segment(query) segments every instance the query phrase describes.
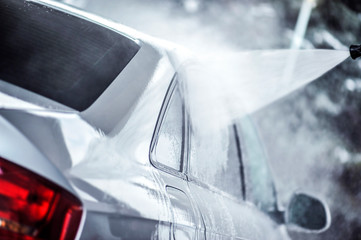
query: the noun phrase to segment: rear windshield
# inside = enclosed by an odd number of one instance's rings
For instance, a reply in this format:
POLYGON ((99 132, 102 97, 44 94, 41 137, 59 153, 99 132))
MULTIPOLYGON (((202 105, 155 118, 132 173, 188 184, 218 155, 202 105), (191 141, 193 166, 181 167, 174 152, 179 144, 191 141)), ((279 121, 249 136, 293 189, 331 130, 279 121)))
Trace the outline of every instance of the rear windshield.
POLYGON ((0 0, 0 79, 51 99, 77 110, 82 111, 89 107, 102 93, 125 67, 138 51, 140 47, 135 41, 111 30, 82 19, 42 5, 22 0, 0 0))

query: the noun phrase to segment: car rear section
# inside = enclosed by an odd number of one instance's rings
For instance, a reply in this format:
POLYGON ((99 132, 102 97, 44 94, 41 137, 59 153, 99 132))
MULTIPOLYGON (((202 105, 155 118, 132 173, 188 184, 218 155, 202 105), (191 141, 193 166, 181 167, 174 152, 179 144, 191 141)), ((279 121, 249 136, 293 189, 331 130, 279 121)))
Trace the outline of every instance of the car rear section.
POLYGON ((0 4, 0 179, 0 239, 148 239, 170 239, 171 215, 165 189, 161 188, 161 179, 149 163, 149 145, 166 90, 174 74, 174 70, 164 50, 144 41, 136 40, 122 31, 122 27, 51 1, 4 0, 0 4))
POLYGON ((15 111, 5 110, 0 110, 0 179, 0 233, 1 239, 75 239, 84 217, 84 213, 82 204, 77 195, 64 177, 54 164, 47 159, 29 139, 26 135, 20 131, 15 125, 11 124, 5 116, 11 115, 15 111))
POLYGON ((119 134, 110 137, 84 120, 77 112, 32 108, 18 99, 13 99, 12 107, 3 106, 0 111, 0 239, 149 239, 153 237, 157 239, 169 239, 171 226, 171 215, 165 189, 161 188, 161 179, 150 164, 148 156, 149 146, 158 113, 156 109, 161 107, 163 98, 162 94, 155 94, 159 89, 165 92, 167 88, 167 81, 162 84, 150 84, 150 88, 143 96, 119 134))

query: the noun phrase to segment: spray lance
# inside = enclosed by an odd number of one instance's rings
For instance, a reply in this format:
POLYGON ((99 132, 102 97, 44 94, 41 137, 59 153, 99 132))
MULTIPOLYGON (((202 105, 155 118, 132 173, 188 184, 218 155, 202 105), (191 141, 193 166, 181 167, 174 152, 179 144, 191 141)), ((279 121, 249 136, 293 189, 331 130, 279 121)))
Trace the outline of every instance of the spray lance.
POLYGON ((361 45, 351 45, 349 49, 351 58, 354 59, 355 59, 361 56, 361 45))

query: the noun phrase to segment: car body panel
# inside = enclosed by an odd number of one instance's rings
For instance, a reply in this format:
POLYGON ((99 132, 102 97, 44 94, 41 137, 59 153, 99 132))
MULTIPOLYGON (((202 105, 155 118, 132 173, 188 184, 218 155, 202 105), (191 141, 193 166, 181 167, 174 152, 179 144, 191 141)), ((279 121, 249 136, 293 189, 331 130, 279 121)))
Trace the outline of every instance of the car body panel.
POLYGON ((0 149, 1 153, 0 156, 5 159, 9 160, 30 170, 46 178, 50 179, 64 188, 73 193, 71 186, 66 180, 64 176, 44 154, 37 148, 35 144, 30 141, 25 134, 24 134, 11 123, 4 117, 4 110, 0 110, 0 127, 1 131, 0 140, 0 149))
POLYGON ((189 56, 180 50, 173 50, 176 46, 144 35, 135 31, 72 8, 50 1, 33 1, 45 4, 94 22, 131 36, 141 45, 140 50, 120 74, 95 102, 82 113, 26 91, 17 91, 5 90, 10 86, 6 84, 0 96, 11 101, 2 102, 0 108, 0 156, 10 160, 52 181, 80 198, 84 206, 83 225, 79 228, 78 239, 240 239, 245 240, 282 239, 277 227, 266 215, 247 203, 230 199, 223 194, 191 180, 186 176, 187 172, 173 174, 160 168, 152 162, 151 152, 162 112, 166 109, 168 91, 177 69, 189 56), (275 233, 275 238, 268 233, 275 233))

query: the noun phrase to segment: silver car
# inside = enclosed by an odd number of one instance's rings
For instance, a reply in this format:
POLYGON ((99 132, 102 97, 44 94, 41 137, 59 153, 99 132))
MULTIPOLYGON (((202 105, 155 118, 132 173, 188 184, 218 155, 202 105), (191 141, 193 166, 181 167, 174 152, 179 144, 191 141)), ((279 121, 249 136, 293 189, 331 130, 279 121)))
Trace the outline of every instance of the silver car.
POLYGON ((0 4, 0 231, 0 239, 231 239, 254 240, 287 239, 286 227, 315 233, 324 230, 331 224, 327 206, 321 201, 304 193, 295 193, 285 211, 279 206, 273 181, 259 140, 250 120, 242 119, 225 129, 215 129, 208 138, 201 138, 193 127, 186 106, 188 100, 181 78, 177 73, 179 64, 185 59, 179 47, 147 36, 128 28, 56 2, 46 1, 2 0, 0 4))

